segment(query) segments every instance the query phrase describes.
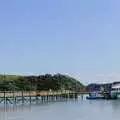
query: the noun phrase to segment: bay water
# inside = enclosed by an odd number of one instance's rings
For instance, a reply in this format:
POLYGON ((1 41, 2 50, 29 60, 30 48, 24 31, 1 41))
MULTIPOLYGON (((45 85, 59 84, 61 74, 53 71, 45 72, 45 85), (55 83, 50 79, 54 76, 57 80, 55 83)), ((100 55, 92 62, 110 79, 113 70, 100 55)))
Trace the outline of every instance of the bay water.
POLYGON ((41 103, 29 105, 30 104, 22 105, 0 105, 0 120, 120 120, 120 100, 89 100, 78 98, 80 99, 74 100, 63 101, 49 102, 41 103))

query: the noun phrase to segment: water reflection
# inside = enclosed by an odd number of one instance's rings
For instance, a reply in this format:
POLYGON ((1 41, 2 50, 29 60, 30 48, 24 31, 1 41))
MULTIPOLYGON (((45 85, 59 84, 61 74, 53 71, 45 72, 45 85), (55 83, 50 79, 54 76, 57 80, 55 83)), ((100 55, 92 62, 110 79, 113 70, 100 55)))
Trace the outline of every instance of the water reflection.
POLYGON ((5 104, 7 105, 1 105, 0 108, 0 113, 6 112, 10 112, 23 111, 23 109, 28 108, 30 110, 31 109, 31 105, 26 105, 28 106, 22 105, 9 105, 5 104))
POLYGON ((62 101, 50 102, 44 102, 31 104, 7 105, 0 105, 0 120, 41 120, 39 119, 44 120, 89 120, 87 119, 96 120, 96 119, 99 120, 103 119, 110 120, 119 120, 120 116, 120 100, 98 100, 94 101, 84 100, 79 99, 77 100, 62 101))
POLYGON ((35 103, 21 104, 0 104, 0 113, 11 112, 24 112, 24 110, 27 111, 31 111, 32 108, 37 107, 47 106, 52 104, 59 103, 63 102, 63 104, 66 103, 70 103, 68 104, 72 103, 70 104, 77 103, 78 103, 79 100, 77 99, 74 100, 64 101, 48 102, 39 102, 35 103))
POLYGON ((119 110, 118 109, 120 110, 120 100, 115 100, 111 101, 112 108, 115 110, 119 110))

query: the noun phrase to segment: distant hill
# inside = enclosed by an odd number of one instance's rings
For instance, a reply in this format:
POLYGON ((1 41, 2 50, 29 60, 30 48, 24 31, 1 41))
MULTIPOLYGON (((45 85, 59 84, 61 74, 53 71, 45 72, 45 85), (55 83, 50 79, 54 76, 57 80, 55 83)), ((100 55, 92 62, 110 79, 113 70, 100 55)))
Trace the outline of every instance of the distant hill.
POLYGON ((0 75, 0 91, 10 91, 17 90, 15 91, 20 90, 36 90, 40 91, 45 90, 65 90, 63 89, 70 90, 80 90, 84 88, 84 85, 82 83, 75 79, 66 75, 56 74, 54 75, 48 74, 44 75, 34 76, 24 76, 8 75, 0 75))

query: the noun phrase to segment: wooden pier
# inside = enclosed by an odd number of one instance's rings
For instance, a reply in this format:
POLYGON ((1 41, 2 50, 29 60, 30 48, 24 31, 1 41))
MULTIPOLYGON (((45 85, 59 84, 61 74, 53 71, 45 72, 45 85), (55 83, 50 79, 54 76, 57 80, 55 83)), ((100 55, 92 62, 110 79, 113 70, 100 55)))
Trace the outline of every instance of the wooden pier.
POLYGON ((35 103, 39 102, 43 102, 58 101, 62 100, 77 99, 79 94, 80 95, 81 95, 82 98, 84 93, 85 95, 86 93, 81 92, 77 93, 79 92, 65 91, 61 92, 61 91, 54 92, 50 92, 42 91, 43 92, 35 91, 16 91, 18 92, 14 91, 1 91, 0 94, 0 103, 9 104, 21 104, 28 103, 37 102, 35 103))

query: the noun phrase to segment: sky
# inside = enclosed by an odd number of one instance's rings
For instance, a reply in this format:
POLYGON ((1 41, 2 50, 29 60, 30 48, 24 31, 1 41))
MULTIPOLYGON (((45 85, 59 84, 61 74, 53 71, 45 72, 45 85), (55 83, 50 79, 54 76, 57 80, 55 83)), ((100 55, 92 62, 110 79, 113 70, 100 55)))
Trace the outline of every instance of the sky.
POLYGON ((25 74, 23 75, 34 74, 57 73, 66 74, 76 78, 85 84, 98 82, 102 83, 103 82, 120 81, 120 54, 119 56, 120 48, 120 1, 118 0, 1 0, 0 3, 0 73, 11 74, 25 74))

